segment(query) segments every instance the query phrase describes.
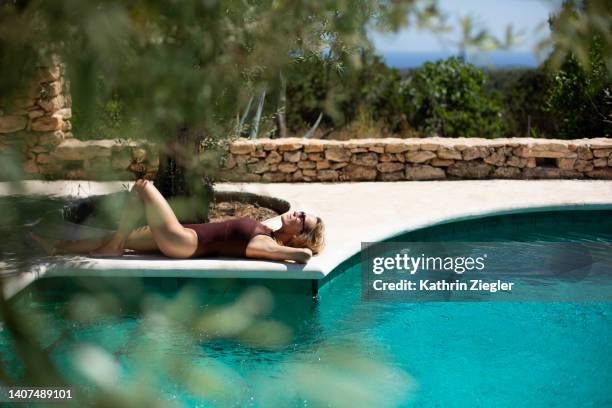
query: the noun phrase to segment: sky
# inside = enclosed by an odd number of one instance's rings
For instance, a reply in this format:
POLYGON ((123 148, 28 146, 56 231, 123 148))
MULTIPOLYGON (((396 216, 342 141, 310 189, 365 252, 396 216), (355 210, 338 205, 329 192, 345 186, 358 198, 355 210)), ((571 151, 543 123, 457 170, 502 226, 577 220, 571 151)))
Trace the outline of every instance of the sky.
MULTIPOLYGON (((541 23, 546 22, 551 11, 556 9, 558 2, 554 0, 439 0, 439 7, 442 12, 448 15, 447 23, 455 27, 458 25, 458 18, 468 15, 474 16, 477 23, 489 29, 489 32, 499 38, 503 39, 506 27, 511 24, 515 30, 524 30, 521 43, 512 48, 514 52, 528 52, 532 51, 540 38, 548 35, 548 25, 544 24, 544 29, 536 35, 534 31, 541 23)), ((452 52, 457 50, 450 44, 444 44, 432 33, 424 31, 419 32, 416 28, 406 28, 394 34, 371 33, 371 38, 377 50, 383 53, 416 52, 452 52)), ((450 33, 445 36, 452 38, 460 38, 459 34, 450 33)))

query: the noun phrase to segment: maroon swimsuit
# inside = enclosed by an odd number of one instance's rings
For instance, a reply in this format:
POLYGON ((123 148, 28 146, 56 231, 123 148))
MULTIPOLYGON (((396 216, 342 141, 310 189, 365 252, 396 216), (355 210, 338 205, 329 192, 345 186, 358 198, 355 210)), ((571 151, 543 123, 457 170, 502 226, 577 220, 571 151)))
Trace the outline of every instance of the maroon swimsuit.
POLYGON ((272 237, 272 229, 257 221, 251 218, 242 218, 238 219, 211 223, 191 224, 181 224, 186 228, 192 229, 196 231, 198 238, 198 249, 197 254, 200 256, 217 256, 246 257, 246 248, 251 239, 255 236, 262 234, 272 237))

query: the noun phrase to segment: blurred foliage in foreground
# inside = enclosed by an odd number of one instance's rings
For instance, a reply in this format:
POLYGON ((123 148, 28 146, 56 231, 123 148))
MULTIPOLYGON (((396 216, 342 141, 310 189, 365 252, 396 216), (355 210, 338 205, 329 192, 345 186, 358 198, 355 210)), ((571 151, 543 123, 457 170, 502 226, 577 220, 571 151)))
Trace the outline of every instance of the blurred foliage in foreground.
MULTIPOLYGON (((0 105, 10 104, 37 74, 37 67, 58 59, 66 65, 75 111, 75 123, 90 127, 101 109, 107 112, 111 130, 121 137, 165 142, 176 137, 177 129, 193 128, 206 139, 222 139, 233 133, 243 119, 237 116, 255 95, 273 95, 283 71, 296 56, 320 53, 324 49, 339 55, 367 44, 366 30, 373 26, 394 30, 410 21, 423 21, 436 14, 435 1, 416 2, 410 1, 337 0, 324 2, 271 0, 253 1, 202 1, 112 0, 84 1, 0 0, 0 105)), ((292 346, 288 332, 282 325, 262 318, 270 309, 270 294, 249 291, 237 300, 205 313, 197 307, 193 294, 181 292, 166 300, 151 298, 130 284, 110 291, 97 287, 75 294, 61 311, 67 324, 63 328, 31 299, 24 298, 26 306, 4 299, 6 268, 18 268, 13 275, 27 275, 31 270, 32 253, 26 250, 14 252, 16 259, 3 258, 0 303, 3 348, 9 352, 0 354, 0 382, 6 385, 68 386, 92 392, 82 394, 82 403, 92 406, 174 406, 171 400, 160 399, 158 381, 173 380, 196 396, 213 400, 219 405, 234 405, 233 373, 209 358, 203 366, 195 365, 193 350, 212 337, 243 342, 254 349, 292 346), (78 325, 91 322, 112 326, 126 297, 145 318, 139 332, 137 376, 122 382, 119 360, 92 340, 66 340, 78 325), (161 353, 173 332, 184 334, 187 348, 161 353), (71 370, 64 369, 54 358, 53 349, 69 348, 71 370)), ((373 406, 396 405, 409 390, 410 381, 406 373, 388 367, 382 359, 363 354, 357 342, 353 350, 341 345, 324 346, 325 361, 312 365, 300 360, 293 361, 261 398, 262 405, 302 404, 306 400, 318 405, 373 406), (390 399, 379 391, 394 390, 390 399)), ((2 225, 17 225, 21 234, 32 209, 16 206, 0 215, 2 225)), ((22 178, 18 154, 2 157, 5 170, 17 184, 22 178)), ((173 145, 188 152, 193 145, 173 145)), ((23 237, 13 242, 22 246, 23 237)), ((255 116, 264 115, 258 108, 255 116)))

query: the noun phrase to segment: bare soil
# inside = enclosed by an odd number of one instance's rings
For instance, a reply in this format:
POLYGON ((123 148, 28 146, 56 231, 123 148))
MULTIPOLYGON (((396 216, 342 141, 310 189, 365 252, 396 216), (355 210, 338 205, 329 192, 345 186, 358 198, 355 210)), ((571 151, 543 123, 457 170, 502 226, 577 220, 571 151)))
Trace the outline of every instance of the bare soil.
POLYGON ((260 222, 279 215, 277 212, 269 208, 263 207, 256 204, 251 204, 238 201, 224 201, 220 202, 212 203, 209 209, 209 214, 210 222, 215 222, 246 217, 253 218, 260 222))

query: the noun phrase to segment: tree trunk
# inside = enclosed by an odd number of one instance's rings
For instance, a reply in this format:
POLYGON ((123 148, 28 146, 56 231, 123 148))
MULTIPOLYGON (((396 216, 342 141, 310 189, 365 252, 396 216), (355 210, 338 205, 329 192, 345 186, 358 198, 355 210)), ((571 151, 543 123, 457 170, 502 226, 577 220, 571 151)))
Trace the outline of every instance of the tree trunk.
POLYGON ((279 95, 279 99, 277 111, 277 116, 278 136, 281 138, 287 138, 286 115, 286 81, 281 71, 280 76, 281 87, 279 95))
POLYGON ((214 199, 214 193, 213 182, 207 175, 202 172, 201 167, 197 165, 199 159, 204 132, 200 130, 193 129, 186 125, 178 127, 174 139, 168 142, 160 151, 160 162, 155 184, 162 194, 171 204, 179 202, 183 211, 179 214, 176 210, 177 216, 181 222, 189 222, 202 223, 209 222, 208 211, 209 205, 214 199))

